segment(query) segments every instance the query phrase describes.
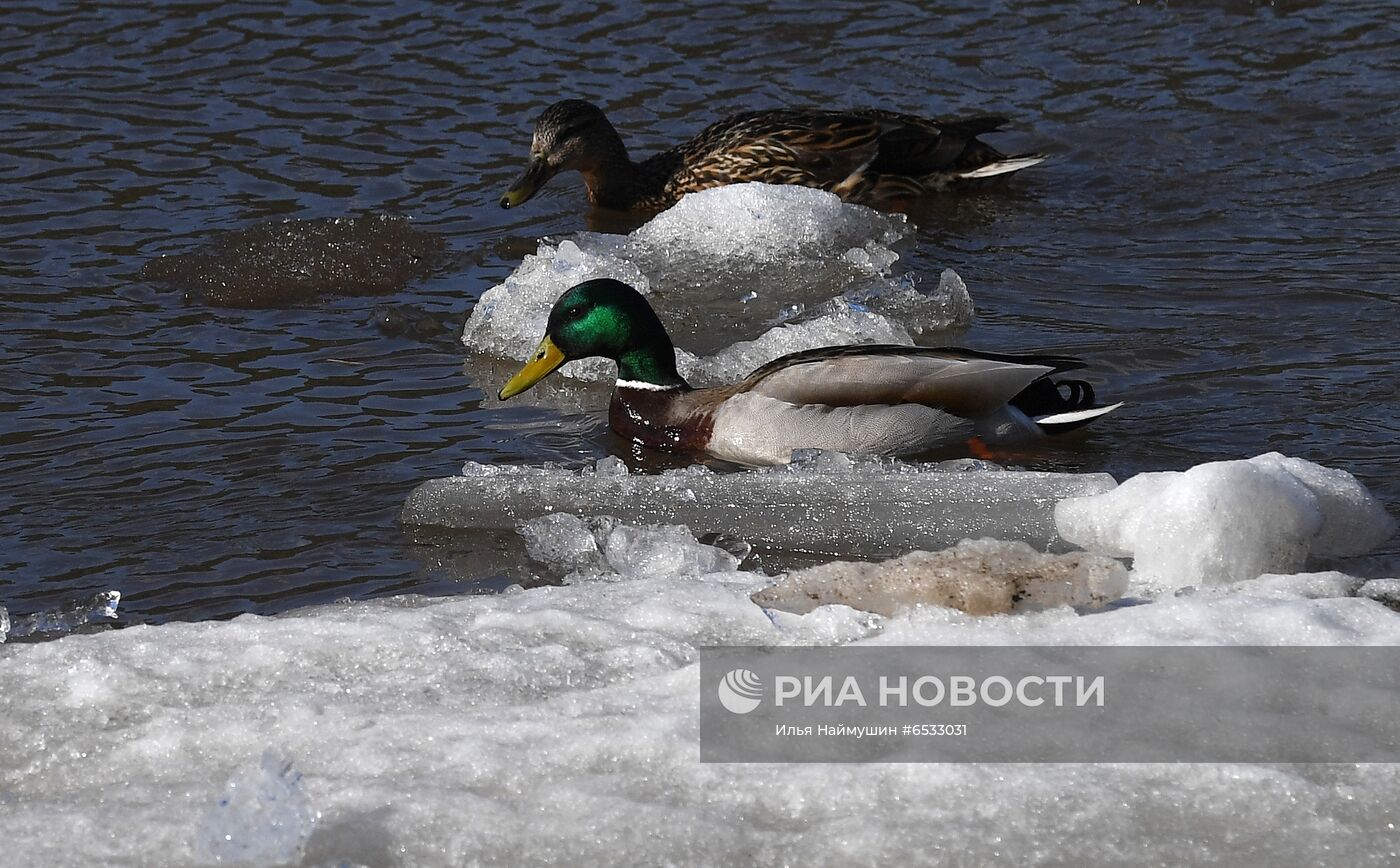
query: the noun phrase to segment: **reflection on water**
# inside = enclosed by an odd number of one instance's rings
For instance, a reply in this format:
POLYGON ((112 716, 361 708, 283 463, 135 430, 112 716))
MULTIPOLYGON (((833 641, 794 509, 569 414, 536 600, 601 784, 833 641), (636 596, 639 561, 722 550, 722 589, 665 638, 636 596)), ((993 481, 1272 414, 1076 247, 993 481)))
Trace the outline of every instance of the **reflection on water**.
POLYGON ((1275 449, 1352 469, 1392 505, 1400 501, 1394 326, 1400 255, 1390 203, 1400 200, 1397 34, 1389 4, 1023 4, 1012 14, 973 3, 947 4, 935 15, 907 5, 809 4, 524 4, 502 11, 408 3, 331 6, 296 0, 275 8, 206 2, 136 8, 84 2, 0 11, 0 269, 0 361, 9 375, 0 386, 0 512, 6 516, 0 594, 17 616, 110 588, 122 589, 124 619, 197 618, 404 591, 463 592, 461 570, 440 568, 395 528, 397 509, 416 480, 452 472, 464 461, 583 461, 617 448, 598 416, 484 400, 460 349, 449 341, 385 336, 369 325, 375 303, 409 304, 459 323, 472 300, 510 271, 541 236, 633 227, 617 215, 588 215, 577 177, 561 177, 523 207, 502 212, 494 203, 518 170, 535 114, 555 99, 578 96, 601 104, 637 154, 669 145, 732 112, 784 104, 871 105, 937 115, 1005 113, 1019 129, 995 137, 998 148, 1050 150, 1054 159, 1007 182, 935 198, 914 214, 919 242, 903 263, 929 281, 949 265, 967 280, 979 317, 966 341, 983 349, 1070 351, 1090 358, 1107 394, 1131 403, 1054 463, 1121 474, 1275 449), (236 310, 196 305, 140 276, 144 262, 197 249, 214 234, 287 218, 315 220, 367 213, 403 215, 454 254, 438 271, 415 271, 393 296, 330 298, 292 309, 236 310))

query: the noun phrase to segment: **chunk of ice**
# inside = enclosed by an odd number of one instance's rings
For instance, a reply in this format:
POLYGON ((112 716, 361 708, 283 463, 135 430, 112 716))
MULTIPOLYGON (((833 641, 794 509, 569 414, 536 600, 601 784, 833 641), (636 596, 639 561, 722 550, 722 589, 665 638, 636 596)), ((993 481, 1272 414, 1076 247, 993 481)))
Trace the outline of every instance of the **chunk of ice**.
POLYGON ((815 305, 792 305, 780 312, 779 319, 788 324, 849 312, 871 313, 906 324, 908 331, 916 335, 928 332, 960 329, 971 323, 976 311, 965 283, 953 269, 944 269, 934 290, 927 292, 917 289, 917 276, 907 272, 894 284, 887 280, 857 283, 837 297, 815 305))
POLYGON ((518 528, 530 559, 569 579, 601 575, 635 578, 662 576, 696 576, 736 570, 741 558, 724 549, 699 542, 686 526, 625 525, 609 515, 585 519, 566 513, 552 513, 525 522, 518 528))
POLYGON ((9 638, 19 638, 37 635, 58 636, 90 624, 117 618, 117 610, 121 595, 119 591, 110 590, 100 592, 87 599, 17 618, 11 619, 4 607, 0 606, 0 643, 9 638))
POLYGON ((229 780, 224 791, 204 815, 197 835, 195 851, 198 862, 205 865, 277 866, 298 862, 318 817, 301 783, 302 776, 291 763, 269 749, 264 752, 258 767, 242 769, 229 780))
POLYGON ((1370 550, 1394 533, 1394 521, 1351 474, 1271 452, 1248 460, 1205 463, 1181 472, 1142 473, 1107 494, 1064 501, 1055 508, 1056 524, 1063 538, 1095 551, 1134 558, 1133 577, 1151 589, 1164 589, 1235 582, 1268 573, 1292 573, 1302 568, 1309 554, 1354 556, 1370 550))
POLYGON ((1344 470, 1326 467, 1315 463, 1274 452, 1254 457, 1251 462, 1276 472, 1285 472, 1297 479, 1313 494, 1322 517, 1322 525, 1309 542, 1310 553, 1323 556, 1344 557, 1363 555, 1377 547, 1395 532, 1395 523, 1385 509, 1353 475, 1344 470))
MULTIPOLYGON (((806 336, 760 337, 782 353, 811 346, 874 340, 909 343, 908 331, 957 330, 967 327, 973 311, 964 287, 946 276, 932 293, 916 291, 912 278, 891 275, 898 248, 913 233, 905 219, 841 201, 831 193, 803 187, 741 184, 693 193, 628 236, 582 233, 560 241, 544 240, 503 283, 483 293, 463 329, 463 343, 481 353, 517 360, 526 359, 541 339, 552 303, 570 286, 593 277, 615 277, 647 294, 676 341, 693 353, 712 354, 738 339, 754 337, 763 320, 754 306, 769 305, 774 319, 784 305, 803 305, 839 296, 809 318, 824 321, 806 336)), ((592 380, 612 376, 610 363, 592 360, 564 366, 564 374, 592 380)), ((682 370, 697 366, 695 355, 681 355, 682 370)))
POLYGON ((1026 542, 1042 550, 1067 548, 1054 528, 1053 508, 1063 498, 1101 493, 1115 486, 1109 475, 995 471, 945 472, 932 468, 871 460, 842 460, 827 466, 787 466, 735 473, 716 473, 700 466, 653 475, 605 475, 588 468, 576 471, 552 467, 508 467, 486 476, 474 473, 428 481, 410 493, 400 517, 404 524, 506 530, 549 512, 565 512, 580 516, 613 515, 628 523, 685 525, 699 533, 718 533, 777 549, 852 557, 891 557, 920 549, 937 550, 966 538, 987 536, 1026 542))
POLYGON ((598 570, 602 564, 602 558, 594 533, 582 519, 568 513, 552 513, 527 521, 520 526, 519 532, 524 541, 528 557, 563 574, 583 570, 598 570))
POLYGON ((1127 571, 1116 559, 1079 551, 1060 555, 1040 553, 1025 543, 984 539, 966 540, 940 552, 917 551, 879 563, 833 562, 796 571, 751 597, 759 605, 803 614, 823 605, 837 604, 890 617, 920 606, 944 606, 975 615, 999 614, 1064 605, 1101 605, 1122 596, 1128 585, 1127 571))
POLYGON ((1377 601, 1391 609, 1400 612, 1400 579, 1388 578, 1386 579, 1375 579, 1362 583, 1357 591, 1357 596, 1377 601))
POLYGON ((601 546, 609 566, 620 575, 626 577, 670 576, 696 576, 736 570, 740 559, 727 551, 698 542, 686 526, 637 526, 618 523, 604 538, 601 546))
POLYGON ((688 256, 703 257, 702 267, 717 259, 745 259, 767 261, 834 258, 841 258, 841 252, 859 247, 869 258, 887 258, 888 248, 913 233, 906 218, 843 202, 839 197, 821 190, 801 186, 746 183, 708 189, 687 195, 632 234, 632 238, 666 259, 688 256))

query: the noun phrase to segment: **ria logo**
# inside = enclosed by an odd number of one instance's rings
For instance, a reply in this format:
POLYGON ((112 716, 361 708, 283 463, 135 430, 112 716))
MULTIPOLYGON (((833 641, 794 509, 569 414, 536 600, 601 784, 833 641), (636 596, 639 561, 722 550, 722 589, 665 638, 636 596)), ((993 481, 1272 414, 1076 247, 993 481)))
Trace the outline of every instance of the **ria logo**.
POLYGON ((731 713, 746 714, 757 708, 761 701, 763 692, 760 678, 750 670, 737 668, 726 674, 719 684, 717 690, 719 699, 723 707, 731 713))

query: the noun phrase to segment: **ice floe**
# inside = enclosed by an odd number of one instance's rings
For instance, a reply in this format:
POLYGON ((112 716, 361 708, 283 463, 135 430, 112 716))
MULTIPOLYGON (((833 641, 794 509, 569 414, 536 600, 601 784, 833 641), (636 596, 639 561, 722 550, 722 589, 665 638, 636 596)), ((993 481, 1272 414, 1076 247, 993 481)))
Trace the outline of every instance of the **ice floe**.
MULTIPOLYGON (((499 285, 483 293, 466 323, 462 341, 478 353, 524 360, 541 339, 552 303, 568 288, 588 278, 613 277, 630 284, 649 297, 680 348, 679 370, 701 384, 740 376, 779 355, 816 346, 861 342, 912 343, 911 333, 955 333, 967 327, 973 315, 971 299, 958 275, 947 271, 931 289, 921 288, 916 275, 893 273, 901 243, 912 234, 905 219, 844 202, 826 192, 803 187, 740 184, 693 193, 627 236, 584 232, 561 240, 547 240, 499 285), (724 348, 740 340, 751 341, 742 348, 724 348)), ((568 364, 562 373, 589 380, 611 377, 610 363, 593 360, 568 364)))
POLYGON ((569 470, 556 467, 467 464, 460 476, 427 481, 409 495, 400 518, 405 524, 478 529, 511 529, 526 521, 555 511, 584 516, 611 515, 632 523, 684 525, 699 533, 717 533, 774 549, 861 558, 893 557, 918 549, 938 550, 972 536, 1024 541, 1041 550, 1065 550, 1052 518, 1055 504, 1064 498, 1106 492, 1115 485, 1111 475, 989 470, 964 472, 875 460, 853 460, 833 452, 799 456, 793 465, 739 473, 723 473, 696 466, 653 475, 630 474, 618 458, 603 459, 596 469, 569 470))
POLYGON ((1161 589, 1229 583, 1272 573, 1290 573, 1301 569, 1309 556, 1355 556, 1369 551, 1394 534, 1395 522, 1352 474, 1272 452, 1247 460, 1205 463, 1181 472, 1142 473, 1103 495, 1067 500, 1055 508, 1056 525, 1064 538, 1085 548, 1118 557, 1133 557, 1133 578, 1148 588, 1161 589))
MULTIPOLYGON (((1394 644, 1400 641, 1400 616, 1370 599, 1203 593, 1084 614, 1064 606, 1013 616, 979 617, 927 606, 888 619, 833 605, 804 615, 767 614, 748 598, 770 580, 734 569, 721 552, 666 560, 658 555, 676 542, 696 552, 702 544, 672 528, 632 526, 608 543, 625 525, 553 516, 539 536, 572 542, 536 554, 596 566, 595 579, 492 596, 395 599, 325 606, 283 616, 132 627, 44 643, 0 646, 0 815, 7 853, 26 864, 183 866, 216 859, 300 860, 304 865, 602 864, 920 864, 934 857, 974 864, 1030 864, 1050 854, 1068 864, 1180 864, 1188 840, 1190 861, 1228 863, 1387 865, 1400 845, 1392 810, 1400 791, 1400 765, 1078 765, 1044 764, 706 765, 698 762, 698 654, 708 645, 1271 644, 1394 644)), ((1279 696, 1279 715, 1308 698, 1279 696)))
POLYGON ((1100 605, 1121 597, 1128 587, 1127 571, 1122 564, 1106 556, 1082 552, 1055 555, 1040 553, 1026 543, 984 539, 963 541, 950 548, 935 552, 915 551, 901 557, 877 563, 835 561, 792 572, 776 584, 753 595, 756 604, 802 614, 822 605, 836 604, 890 616, 921 606, 944 606, 975 615, 1001 614, 1062 605, 1100 605))

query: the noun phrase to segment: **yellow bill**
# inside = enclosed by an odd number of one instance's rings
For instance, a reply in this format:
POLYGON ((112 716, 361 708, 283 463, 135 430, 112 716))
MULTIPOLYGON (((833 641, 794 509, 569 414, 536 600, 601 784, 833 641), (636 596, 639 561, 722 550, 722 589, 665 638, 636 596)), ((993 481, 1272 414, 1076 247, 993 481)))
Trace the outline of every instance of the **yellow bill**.
POLYGON ((550 337, 546 336, 540 344, 534 356, 500 389, 498 396, 500 400, 506 400, 527 390, 566 362, 564 354, 554 344, 550 337))

